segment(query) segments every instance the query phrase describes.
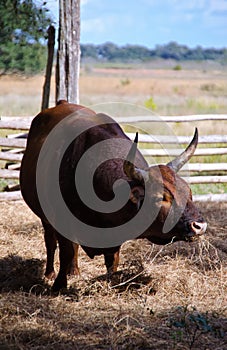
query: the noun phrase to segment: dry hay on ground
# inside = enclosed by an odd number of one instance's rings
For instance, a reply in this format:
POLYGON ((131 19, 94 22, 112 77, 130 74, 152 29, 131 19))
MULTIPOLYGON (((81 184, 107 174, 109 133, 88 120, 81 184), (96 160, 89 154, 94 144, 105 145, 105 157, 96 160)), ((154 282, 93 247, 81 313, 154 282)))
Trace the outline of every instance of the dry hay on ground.
POLYGON ((0 203, 1 220, 0 231, 1 256, 0 261, 0 349, 131 349, 211 349, 222 350, 226 349, 226 294, 226 267, 227 247, 225 238, 227 231, 227 204, 202 204, 202 210, 209 223, 206 239, 197 244, 178 243, 164 247, 150 245, 142 240, 127 242, 122 247, 120 269, 110 282, 106 279, 102 256, 91 260, 80 250, 80 258, 81 278, 69 277, 69 289, 61 295, 51 295, 50 284, 42 278, 46 255, 40 222, 22 202, 0 203))

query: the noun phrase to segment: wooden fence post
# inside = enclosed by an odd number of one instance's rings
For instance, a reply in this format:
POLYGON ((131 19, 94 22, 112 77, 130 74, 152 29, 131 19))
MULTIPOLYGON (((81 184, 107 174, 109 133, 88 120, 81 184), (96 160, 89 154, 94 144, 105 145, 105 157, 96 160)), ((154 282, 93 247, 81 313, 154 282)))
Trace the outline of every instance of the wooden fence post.
POLYGON ((58 51, 57 56, 56 79, 56 102, 61 99, 67 100, 68 102, 75 103, 79 103, 79 80, 80 58, 80 0, 59 0, 60 9, 59 18, 60 18, 59 23, 58 51))
POLYGON ((55 35, 55 30, 54 26, 50 25, 48 29, 48 54, 46 70, 45 80, 43 88, 42 102, 41 109, 42 110, 49 107, 50 86, 51 82, 51 78, 53 62, 54 55, 55 35))

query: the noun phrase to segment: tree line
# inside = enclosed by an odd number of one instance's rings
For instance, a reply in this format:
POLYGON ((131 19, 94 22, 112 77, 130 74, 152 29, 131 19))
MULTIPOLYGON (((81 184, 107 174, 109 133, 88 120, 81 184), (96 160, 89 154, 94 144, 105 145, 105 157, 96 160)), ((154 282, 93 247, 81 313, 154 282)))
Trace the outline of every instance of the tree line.
POLYGON ((227 63, 227 48, 220 49, 212 48, 202 48, 200 45, 194 48, 190 48, 185 45, 181 45, 175 42, 171 42, 167 44, 163 45, 157 45, 154 49, 150 49, 144 46, 138 45, 131 45, 119 46, 111 42, 108 42, 100 45, 86 44, 81 44, 81 59, 93 59, 99 61, 121 62, 140 61, 144 62, 159 58, 166 59, 172 59, 178 61, 194 60, 198 61, 205 60, 213 60, 227 63))

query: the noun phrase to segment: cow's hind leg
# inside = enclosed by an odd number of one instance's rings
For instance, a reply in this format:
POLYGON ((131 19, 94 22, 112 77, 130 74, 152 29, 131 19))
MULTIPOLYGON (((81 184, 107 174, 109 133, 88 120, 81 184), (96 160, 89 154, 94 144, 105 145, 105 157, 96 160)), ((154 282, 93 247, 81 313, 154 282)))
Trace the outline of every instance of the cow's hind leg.
POLYGON ((44 236, 46 248, 47 256, 46 268, 45 273, 45 277, 49 279, 53 279, 56 277, 54 267, 54 258, 55 252, 57 245, 57 241, 56 232, 55 230, 50 224, 43 221, 42 222, 44 229, 44 236))
POLYGON ((107 269, 107 273, 110 274, 111 274, 117 271, 118 266, 119 262, 119 259, 120 247, 116 252, 112 253, 106 253, 104 254, 105 264, 107 269))
POLYGON ((60 265, 60 269, 56 279, 53 285, 53 289, 54 291, 58 291, 63 288, 67 288, 67 274, 69 273, 73 258, 74 258, 74 249, 73 244, 71 241, 59 234, 57 234, 57 239, 59 243, 59 251, 60 265))

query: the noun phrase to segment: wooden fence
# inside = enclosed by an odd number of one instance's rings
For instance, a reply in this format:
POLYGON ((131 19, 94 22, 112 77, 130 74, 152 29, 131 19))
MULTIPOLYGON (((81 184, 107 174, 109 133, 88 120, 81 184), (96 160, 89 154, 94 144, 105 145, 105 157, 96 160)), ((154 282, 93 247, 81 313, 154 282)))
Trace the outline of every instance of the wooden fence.
MULTIPOLYGON (((33 117, 10 117, 2 116, 0 119, 0 130, 7 130, 5 137, 0 137, 0 161, 2 165, 0 168, 0 179, 10 179, 19 180, 19 173, 20 163, 22 159, 24 149, 26 146, 26 134, 28 131, 33 117), (15 130, 21 133, 15 134, 15 130), (7 168, 4 167, 7 163, 7 168)), ((176 145, 176 142, 183 145, 190 143, 191 137, 183 136, 178 137, 162 135, 148 135, 139 133, 140 148, 141 152, 148 160, 154 157, 161 160, 161 157, 173 157, 181 153, 178 144, 176 148, 171 147, 167 149, 170 145, 176 145)), ((187 177, 187 181, 192 184, 196 184, 227 183, 227 163, 222 162, 214 163, 195 163, 191 162, 183 169, 182 176, 186 175, 185 170, 190 171, 190 177, 187 177)), ((192 115, 194 116, 158 117, 153 116, 121 117, 115 118, 120 124, 139 125, 139 123, 153 123, 162 121, 167 123, 196 122, 204 122, 212 120, 225 123, 227 120, 227 115, 192 115)), ((194 155, 202 157, 220 155, 227 155, 227 135, 215 135, 199 136, 199 145, 194 155)), ((227 201, 227 194, 210 194, 195 196, 195 200, 204 201, 227 201)), ((21 193, 18 191, 0 192, 0 201, 5 200, 14 200, 21 199, 21 193)), ((126 133, 132 140, 136 133, 126 133)))

